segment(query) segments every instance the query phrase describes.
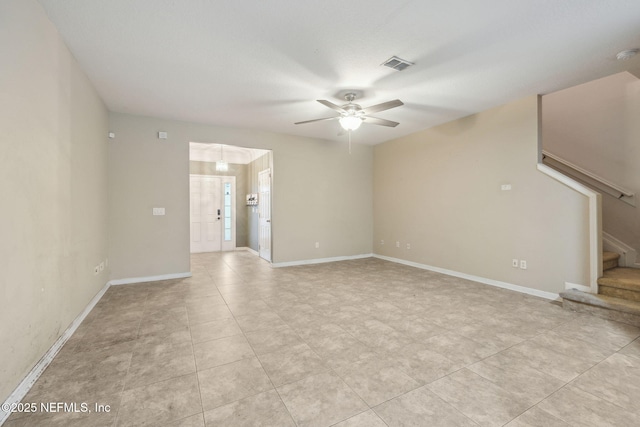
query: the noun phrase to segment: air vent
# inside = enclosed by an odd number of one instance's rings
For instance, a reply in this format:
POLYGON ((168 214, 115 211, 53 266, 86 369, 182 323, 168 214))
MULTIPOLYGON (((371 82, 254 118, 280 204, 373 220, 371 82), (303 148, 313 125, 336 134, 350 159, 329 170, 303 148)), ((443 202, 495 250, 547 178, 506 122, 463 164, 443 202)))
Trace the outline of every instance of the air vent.
POLYGON ((398 71, 401 71, 414 64, 410 62, 394 56, 385 61, 382 65, 391 68, 398 71))

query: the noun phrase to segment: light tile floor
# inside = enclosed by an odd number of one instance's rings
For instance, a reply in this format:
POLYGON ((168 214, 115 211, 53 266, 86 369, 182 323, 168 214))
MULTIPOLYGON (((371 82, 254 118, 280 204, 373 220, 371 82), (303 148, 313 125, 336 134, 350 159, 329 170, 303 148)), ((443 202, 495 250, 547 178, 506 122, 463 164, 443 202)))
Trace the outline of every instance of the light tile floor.
POLYGON ((92 413, 15 413, 5 425, 9 427, 28 426, 369 426, 640 426, 640 328, 566 311, 549 301, 376 259, 275 269, 248 252, 192 255, 192 279, 111 287, 22 402, 87 402, 92 413), (95 404, 110 405, 110 412, 95 413, 95 404))

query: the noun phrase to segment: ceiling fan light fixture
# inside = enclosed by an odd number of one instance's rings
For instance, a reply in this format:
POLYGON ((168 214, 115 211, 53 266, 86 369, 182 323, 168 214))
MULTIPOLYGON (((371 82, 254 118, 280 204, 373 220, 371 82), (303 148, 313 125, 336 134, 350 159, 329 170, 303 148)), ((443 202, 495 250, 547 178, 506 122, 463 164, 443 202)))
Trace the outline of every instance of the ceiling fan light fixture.
POLYGON ((639 53, 640 49, 627 49, 629 50, 624 50, 618 53, 617 52, 616 59, 619 60, 627 60, 633 57, 639 53))
POLYGON ((331 120, 338 120, 343 129, 350 132, 354 131, 360 127, 363 121, 367 120, 367 123, 381 126, 394 127, 400 123, 371 116, 371 114, 381 112, 404 105, 404 103, 398 99, 393 100, 381 103, 364 108, 353 102, 357 96, 356 92, 348 92, 344 95, 348 103, 341 106, 327 100, 318 100, 316 101, 339 113, 339 115, 330 117, 303 121, 294 123, 296 125, 331 120))
POLYGON ((339 122, 343 129, 348 131, 352 131, 358 129, 362 123, 362 118, 354 116, 344 116, 339 119, 339 122))

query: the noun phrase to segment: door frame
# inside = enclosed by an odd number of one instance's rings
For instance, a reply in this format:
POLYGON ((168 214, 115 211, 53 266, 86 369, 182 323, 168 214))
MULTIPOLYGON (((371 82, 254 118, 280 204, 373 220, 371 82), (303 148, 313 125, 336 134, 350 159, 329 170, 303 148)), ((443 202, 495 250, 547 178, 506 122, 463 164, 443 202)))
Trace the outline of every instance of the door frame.
POLYGON ((258 172, 258 195, 259 193, 258 202, 259 206, 258 211, 259 216, 258 223, 258 253, 261 258, 271 263, 273 256, 273 228, 272 215, 273 211, 272 207, 273 195, 273 183, 272 166, 268 165, 271 167, 258 172), (262 199, 262 193, 260 185, 260 177, 267 172, 269 179, 269 201, 268 210, 269 236, 268 251, 265 251, 260 243, 261 226, 261 210, 264 205, 262 199))

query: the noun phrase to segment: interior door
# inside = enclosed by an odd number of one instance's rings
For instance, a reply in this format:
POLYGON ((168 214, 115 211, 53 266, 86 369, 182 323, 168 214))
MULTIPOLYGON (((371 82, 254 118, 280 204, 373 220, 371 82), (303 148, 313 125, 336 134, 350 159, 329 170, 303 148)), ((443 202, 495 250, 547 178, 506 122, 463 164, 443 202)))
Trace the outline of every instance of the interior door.
POLYGON ((258 175, 258 184, 259 194, 258 198, 259 216, 259 256, 267 261, 271 261, 271 176, 270 169, 262 170, 258 175))
POLYGON ((191 253, 221 251, 221 235, 222 231, 221 222, 222 215, 221 192, 221 177, 190 176, 190 187, 191 253))

